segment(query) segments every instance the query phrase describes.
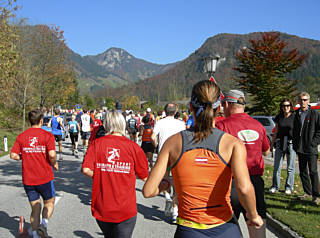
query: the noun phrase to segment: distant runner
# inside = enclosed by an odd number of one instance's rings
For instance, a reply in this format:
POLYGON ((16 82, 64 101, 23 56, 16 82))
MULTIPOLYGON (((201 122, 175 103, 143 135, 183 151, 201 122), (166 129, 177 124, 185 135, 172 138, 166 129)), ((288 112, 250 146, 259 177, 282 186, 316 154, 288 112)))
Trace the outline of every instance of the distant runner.
POLYGON ((54 112, 54 116, 51 119, 48 124, 48 126, 52 128, 52 133, 54 136, 56 141, 57 141, 59 148, 59 160, 62 160, 62 130, 65 130, 63 123, 63 119, 64 118, 60 117, 60 111, 57 107, 54 112))

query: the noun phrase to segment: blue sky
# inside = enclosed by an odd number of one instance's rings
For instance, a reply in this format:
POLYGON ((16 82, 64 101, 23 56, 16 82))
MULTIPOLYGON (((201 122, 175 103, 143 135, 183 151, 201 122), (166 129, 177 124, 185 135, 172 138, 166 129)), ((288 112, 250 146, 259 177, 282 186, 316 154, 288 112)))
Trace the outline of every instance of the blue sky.
POLYGON ((18 11, 18 16, 28 18, 30 24, 46 24, 59 26, 64 32, 67 44, 72 50, 81 55, 94 55, 102 53, 111 47, 118 47, 124 49, 134 56, 154 63, 163 64, 174 62, 186 58, 203 44, 206 39, 220 33, 230 33, 243 34, 260 31, 279 31, 320 41, 320 32, 319 28, 320 20, 320 0, 270 0, 266 1, 252 0, 224 0, 220 1, 216 0, 78 0, 18 0, 18 4, 22 5, 22 9, 18 11))

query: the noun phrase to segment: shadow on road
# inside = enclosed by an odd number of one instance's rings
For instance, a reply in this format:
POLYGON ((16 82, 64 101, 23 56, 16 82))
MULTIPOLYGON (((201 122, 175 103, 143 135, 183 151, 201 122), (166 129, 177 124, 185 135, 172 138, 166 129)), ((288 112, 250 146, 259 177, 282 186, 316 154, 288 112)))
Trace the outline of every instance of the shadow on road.
MULTIPOLYGON (((18 237, 19 221, 19 217, 17 216, 10 217, 6 212, 0 211, 0 227, 7 229, 13 236, 14 237, 18 237)), ((25 222, 25 226, 30 226, 30 224, 26 223, 25 222)))
POLYGON ((163 210, 159 210, 159 207, 157 206, 152 206, 151 208, 146 206, 142 204, 137 203, 137 205, 138 213, 142 214, 144 217, 144 219, 147 219, 155 221, 162 221, 162 220, 169 224, 171 224, 169 217, 165 217, 164 215, 164 211, 163 210))

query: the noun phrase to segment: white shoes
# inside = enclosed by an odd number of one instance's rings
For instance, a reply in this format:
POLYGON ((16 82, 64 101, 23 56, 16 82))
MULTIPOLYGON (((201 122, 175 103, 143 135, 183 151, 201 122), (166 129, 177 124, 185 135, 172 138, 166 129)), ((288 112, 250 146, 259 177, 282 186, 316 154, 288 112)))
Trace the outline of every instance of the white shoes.
POLYGON ((278 190, 274 187, 271 187, 269 190, 270 193, 274 193, 278 190))
POLYGON ((290 195, 292 193, 291 189, 287 188, 285 190, 285 194, 290 195))

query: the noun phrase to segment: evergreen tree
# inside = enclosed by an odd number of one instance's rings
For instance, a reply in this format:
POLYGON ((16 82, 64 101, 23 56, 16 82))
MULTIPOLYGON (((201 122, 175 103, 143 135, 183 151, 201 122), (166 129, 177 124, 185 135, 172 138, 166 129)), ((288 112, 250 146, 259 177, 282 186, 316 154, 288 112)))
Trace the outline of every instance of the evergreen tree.
POLYGON ((273 115, 277 113, 279 102, 285 97, 291 97, 294 95, 296 82, 292 80, 287 79, 286 75, 300 66, 306 57, 306 55, 299 55, 297 49, 295 49, 288 51, 286 42, 280 39, 280 33, 274 32, 268 32, 264 33, 261 33, 261 39, 256 40, 252 39, 249 40, 251 46, 247 48, 242 48, 240 51, 236 52, 236 58, 239 66, 234 69, 242 74, 236 81, 242 90, 252 95, 252 106, 250 110, 251 113, 273 115))

